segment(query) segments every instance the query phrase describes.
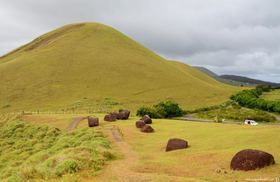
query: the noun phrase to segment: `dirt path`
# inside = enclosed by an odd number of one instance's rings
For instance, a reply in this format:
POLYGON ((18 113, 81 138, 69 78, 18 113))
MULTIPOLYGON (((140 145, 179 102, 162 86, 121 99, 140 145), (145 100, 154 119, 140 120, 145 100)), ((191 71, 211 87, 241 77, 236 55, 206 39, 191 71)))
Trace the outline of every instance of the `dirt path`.
POLYGON ((79 123, 83 120, 87 118, 88 117, 75 117, 75 119, 74 117, 69 125, 68 124, 67 130, 70 131, 71 131, 76 128, 79 123))
POLYGON ((274 114, 275 117, 277 121, 280 121, 280 116, 274 114))
POLYGON ((111 130, 110 128, 111 132, 111 133, 116 143, 117 142, 123 142, 123 138, 121 137, 123 137, 119 129, 119 128, 114 125, 115 126, 112 126, 111 130))
POLYGON ((109 138, 112 140, 114 145, 118 150, 122 156, 121 159, 116 160, 112 162, 106 167, 102 173, 102 174, 98 175, 94 181, 102 182, 106 181, 127 182, 151 182, 153 181, 150 176, 149 174, 140 173, 133 171, 134 166, 138 163, 139 159, 139 157, 136 152, 132 149, 130 145, 126 143, 124 139, 120 129, 116 126, 115 125, 106 129, 106 134, 109 134, 109 138))

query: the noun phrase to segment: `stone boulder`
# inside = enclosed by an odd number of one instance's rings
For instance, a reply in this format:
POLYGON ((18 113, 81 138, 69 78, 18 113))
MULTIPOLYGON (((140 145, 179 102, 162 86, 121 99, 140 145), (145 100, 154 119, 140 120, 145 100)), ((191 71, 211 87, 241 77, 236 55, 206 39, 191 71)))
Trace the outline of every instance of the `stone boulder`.
POLYGON ((146 124, 143 120, 139 120, 138 122, 137 120, 135 124, 137 128, 141 128, 145 126, 146 124))
POLYGON ((258 150, 248 149, 246 149, 239 152, 232 158, 230 166, 232 170, 241 170, 246 171, 253 170, 265 167, 270 165, 275 164, 274 157, 270 154, 266 152, 258 150))
POLYGON ((188 142, 182 139, 174 138, 170 139, 169 138, 166 148, 166 152, 180 149, 184 149, 188 147, 188 142))
POLYGON ((99 126, 99 118, 95 117, 88 117, 88 126, 91 127, 99 126))
POLYGON ((110 114, 105 115, 104 120, 105 121, 107 121, 112 122, 117 120, 117 119, 116 115, 110 113, 110 114))
POLYGON ((120 116, 118 112, 113 112, 109 113, 111 116, 117 118, 115 119, 120 119, 120 116))
POLYGON ((145 125, 141 128, 141 132, 147 133, 151 133, 155 131, 154 130, 150 125, 145 125))
POLYGON ((118 114, 118 119, 125 120, 127 120, 128 119, 130 115, 130 111, 128 110, 120 110, 118 114))
POLYGON ((147 115, 144 116, 140 119, 145 122, 147 124, 152 124, 152 119, 147 115))

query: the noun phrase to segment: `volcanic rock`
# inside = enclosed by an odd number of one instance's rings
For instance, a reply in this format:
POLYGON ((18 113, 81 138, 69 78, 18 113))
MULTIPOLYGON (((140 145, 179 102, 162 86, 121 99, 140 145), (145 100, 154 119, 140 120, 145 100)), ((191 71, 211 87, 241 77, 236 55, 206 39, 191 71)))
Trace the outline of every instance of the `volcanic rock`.
POLYGON ((274 157, 270 154, 266 152, 258 150, 248 149, 246 149, 239 152, 232 158, 230 166, 232 170, 242 170, 246 171, 253 170, 274 164, 275 164, 274 157))
POLYGON ((188 146, 188 142, 182 139, 174 138, 170 139, 169 140, 166 147, 166 152, 174 150, 183 149, 187 148, 188 146))
POLYGON ((88 117, 88 126, 91 127, 99 126, 99 118, 95 117, 88 117))

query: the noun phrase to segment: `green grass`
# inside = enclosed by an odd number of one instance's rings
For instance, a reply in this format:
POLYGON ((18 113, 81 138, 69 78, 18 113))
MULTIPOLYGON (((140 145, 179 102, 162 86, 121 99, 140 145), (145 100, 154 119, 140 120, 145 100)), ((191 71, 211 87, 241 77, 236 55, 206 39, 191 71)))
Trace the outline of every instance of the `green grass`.
MULTIPOLYGON (((123 159, 118 159, 119 163, 125 163, 126 168, 138 174, 133 177, 134 181, 141 181, 141 175, 152 179, 156 182, 167 181, 167 182, 202 181, 245 181, 246 179, 261 178, 274 178, 279 176, 280 164, 279 166, 280 156, 279 150, 280 144, 277 140, 280 131, 280 127, 270 126, 257 126, 237 125, 213 123, 205 123, 193 122, 165 119, 154 119, 152 125, 155 130, 153 134, 141 133, 135 126, 135 121, 139 118, 133 117, 126 121, 119 121, 111 123, 103 122, 103 114, 97 114, 101 121, 102 131, 106 133, 108 127, 114 125, 118 127, 123 135, 124 141, 131 147, 127 153, 132 153, 134 156, 129 164, 125 159, 126 154, 123 159), (275 158, 276 164, 259 170, 246 172, 230 170, 230 162, 233 156, 239 151, 248 148, 257 149, 266 151, 272 154, 275 158), (166 153, 165 148, 168 139, 175 137, 184 139, 189 142, 190 148, 166 153), (226 173, 217 173, 216 171, 223 168, 226 173)), ((37 123, 45 123, 51 118, 57 117, 57 122, 53 121, 52 123, 62 128, 66 128, 72 115, 46 115, 36 115, 26 116, 25 120, 37 123)), ((105 170, 98 175, 88 179, 88 181, 120 181, 112 172, 113 169, 109 165, 105 170)), ((120 168, 116 168, 117 173, 125 177, 127 171, 120 168)), ((82 122, 78 128, 86 128, 88 123, 82 122)), ((113 144, 113 149, 121 151, 118 145, 113 144)), ((116 163, 112 163, 112 166, 116 167, 116 163)))
POLYGON ((263 99, 267 100, 276 101, 280 101, 280 89, 276 89, 276 90, 269 92, 264 92, 262 96, 263 99))
POLYGON ((60 130, 56 128, 45 125, 37 125, 19 120, 12 117, 9 119, 3 119, 7 116, 2 116, 0 124, 0 181, 23 181, 43 179, 54 179, 76 173, 82 170, 88 170, 88 176, 93 175, 102 168, 107 161, 114 158, 110 145, 110 144, 100 131, 90 128, 79 129, 69 133, 64 130, 60 130))
POLYGON ((271 113, 255 109, 251 109, 242 107, 235 104, 233 104, 227 103, 229 104, 220 105, 205 111, 199 111, 195 113, 195 117, 200 118, 215 120, 217 120, 217 119, 221 121, 223 119, 231 121, 235 121, 242 122, 246 120, 246 119, 250 119, 254 120, 258 122, 275 122, 276 120, 275 116, 271 113))
POLYGON ((280 127, 256 127, 233 125, 206 123, 199 123, 182 121, 166 120, 154 120, 154 124, 152 125, 156 132, 153 134, 145 134, 136 129, 133 122, 120 122, 119 126, 124 134, 126 140, 137 153, 140 157, 138 163, 134 165, 134 170, 140 172, 149 174, 153 177, 160 176, 165 177, 166 181, 187 181, 191 179, 194 181, 243 181, 247 178, 255 178, 262 177, 273 178, 279 176, 279 172, 280 168, 279 164, 263 169, 250 172, 245 172, 231 171, 229 168, 231 158, 240 150, 250 148, 263 150, 273 154, 277 163, 280 161, 279 149, 280 145, 276 140, 280 131, 280 127), (189 142, 190 148, 184 150, 167 153, 164 151, 168 138, 178 137, 185 139, 189 142), (224 167, 228 174, 219 174, 214 171, 224 167), (175 176, 174 179, 170 177, 175 176))
POLYGON ((0 58, 0 110, 5 111, 34 110, 62 110, 66 111, 77 110, 89 110, 102 112, 123 107, 136 111, 141 105, 150 105, 165 100, 175 100, 186 109, 192 109, 204 106, 215 105, 224 102, 234 93, 240 90, 240 88, 229 86, 218 82, 201 72, 185 64, 173 61, 168 61, 149 50, 113 28, 97 23, 85 23, 81 24, 68 25, 48 33, 23 46, 7 55, 0 58))

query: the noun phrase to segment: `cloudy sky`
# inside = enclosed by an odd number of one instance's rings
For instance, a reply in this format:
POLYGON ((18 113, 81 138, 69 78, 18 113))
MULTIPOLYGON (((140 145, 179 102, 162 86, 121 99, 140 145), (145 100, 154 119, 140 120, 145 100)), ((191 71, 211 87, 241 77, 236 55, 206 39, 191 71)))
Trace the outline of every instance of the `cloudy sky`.
POLYGON ((136 0, 47 0, 43 1, 35 0, 1 0, 0 5, 0 56, 21 45, 27 43, 38 36, 62 25, 77 22, 99 22, 110 25, 123 32, 152 50, 169 59, 179 60, 192 65, 204 66, 220 74, 238 74, 267 80, 280 82, 280 0, 136 0))

